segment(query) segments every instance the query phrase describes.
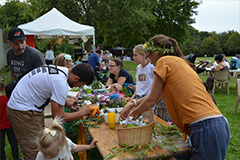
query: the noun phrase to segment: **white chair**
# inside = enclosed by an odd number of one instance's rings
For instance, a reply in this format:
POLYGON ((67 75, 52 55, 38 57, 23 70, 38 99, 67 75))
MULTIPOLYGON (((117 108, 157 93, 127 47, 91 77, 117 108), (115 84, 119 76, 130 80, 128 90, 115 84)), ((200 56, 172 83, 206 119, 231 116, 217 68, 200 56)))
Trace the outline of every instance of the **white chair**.
POLYGON ((237 98, 235 107, 234 114, 236 114, 239 102, 240 98, 240 79, 237 79, 237 98))
POLYGON ((215 71, 214 76, 214 80, 212 93, 214 94, 214 93, 216 86, 217 82, 219 84, 226 84, 227 92, 228 96, 229 94, 229 87, 228 83, 229 79, 228 74, 229 76, 229 71, 225 70, 221 70, 223 71, 215 71))

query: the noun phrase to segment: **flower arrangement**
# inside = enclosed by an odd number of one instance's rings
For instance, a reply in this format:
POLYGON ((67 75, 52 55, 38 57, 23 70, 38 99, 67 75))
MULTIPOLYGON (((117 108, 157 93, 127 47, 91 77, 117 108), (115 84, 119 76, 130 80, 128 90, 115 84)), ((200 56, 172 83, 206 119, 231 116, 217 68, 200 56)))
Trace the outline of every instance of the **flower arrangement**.
POLYGON ((101 92, 86 94, 87 93, 83 90, 77 94, 78 102, 78 104, 81 106, 88 103, 93 104, 97 104, 99 105, 101 109, 110 108, 119 108, 124 107, 124 106, 127 102, 126 98, 124 94, 118 91, 116 92, 104 93, 101 92))

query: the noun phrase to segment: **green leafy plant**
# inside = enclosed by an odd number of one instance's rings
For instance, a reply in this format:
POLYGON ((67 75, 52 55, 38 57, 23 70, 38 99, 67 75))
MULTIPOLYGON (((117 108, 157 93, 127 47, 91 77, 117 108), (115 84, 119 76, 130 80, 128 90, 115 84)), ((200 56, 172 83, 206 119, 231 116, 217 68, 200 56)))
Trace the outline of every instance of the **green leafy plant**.
MULTIPOLYGON (((65 53, 69 54, 73 56, 75 45, 73 45, 69 44, 67 40, 64 40, 61 45, 56 43, 55 42, 57 40, 54 40, 54 45, 52 48, 53 52, 54 50, 55 55, 57 55, 61 53, 65 53)), ((52 39, 40 39, 35 41, 35 45, 38 49, 39 50, 44 53, 45 53, 47 49, 47 45, 50 44, 50 40, 52 39)))
POLYGON ((89 128, 99 128, 98 124, 102 123, 104 120, 102 116, 95 115, 97 116, 95 117, 90 117, 83 119, 76 120, 75 122, 71 127, 71 128, 75 126, 75 125, 79 125, 81 124, 84 126, 82 127, 89 128))
POLYGON ((105 156, 104 160, 107 160, 112 158, 116 156, 116 154, 122 155, 122 153, 126 152, 130 152, 133 157, 135 154, 139 154, 141 155, 141 159, 144 159, 144 155, 145 157, 148 153, 148 151, 151 151, 155 145, 161 145, 158 143, 150 143, 152 144, 136 145, 130 146, 125 144, 121 144, 122 147, 117 146, 112 148, 112 149, 108 150, 111 152, 105 156))
POLYGON ((92 89, 102 89, 103 85, 100 81, 94 81, 91 86, 92 86, 92 89))
POLYGON ((127 97, 131 97, 132 96, 129 92, 127 87, 123 86, 121 92, 127 97))
POLYGON ((55 51, 53 51, 57 54, 63 53, 70 54, 72 57, 73 55, 75 46, 67 43, 69 42, 65 40, 64 40, 61 45, 60 45, 56 43, 54 43, 54 47, 55 51))
POLYGON ((74 87, 70 89, 70 91, 77 92, 81 91, 80 90, 80 88, 78 87, 74 87))
POLYGON ((39 39, 41 40, 36 40, 35 43, 36 48, 43 53, 45 53, 47 49, 47 45, 49 44, 49 39, 39 39))
POLYGON ((173 137, 174 135, 174 138, 179 138, 183 136, 182 132, 180 131, 176 125, 165 126, 161 124, 155 124, 154 127, 154 132, 156 135, 160 135, 168 137, 173 137))
POLYGON ((153 129, 153 134, 155 139, 159 139, 156 137, 160 137, 161 144, 165 146, 169 146, 169 150, 170 150, 174 152, 178 150, 178 148, 174 145, 174 141, 179 138, 183 136, 182 132, 178 129, 176 125, 165 126, 161 124, 154 124, 153 129))

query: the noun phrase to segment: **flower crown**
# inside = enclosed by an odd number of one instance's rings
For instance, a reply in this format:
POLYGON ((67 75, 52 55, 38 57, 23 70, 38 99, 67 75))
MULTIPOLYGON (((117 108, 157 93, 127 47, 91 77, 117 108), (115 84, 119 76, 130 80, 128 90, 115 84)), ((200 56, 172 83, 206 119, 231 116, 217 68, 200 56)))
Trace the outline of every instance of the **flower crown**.
POLYGON ((143 49, 146 49, 147 51, 152 53, 153 54, 162 53, 162 55, 167 54, 169 55, 170 54, 174 53, 174 47, 171 46, 170 50, 169 48, 165 48, 165 45, 162 49, 162 47, 159 47, 163 45, 163 41, 160 45, 160 46, 153 45, 155 44, 151 41, 152 42, 147 42, 143 45, 143 49))

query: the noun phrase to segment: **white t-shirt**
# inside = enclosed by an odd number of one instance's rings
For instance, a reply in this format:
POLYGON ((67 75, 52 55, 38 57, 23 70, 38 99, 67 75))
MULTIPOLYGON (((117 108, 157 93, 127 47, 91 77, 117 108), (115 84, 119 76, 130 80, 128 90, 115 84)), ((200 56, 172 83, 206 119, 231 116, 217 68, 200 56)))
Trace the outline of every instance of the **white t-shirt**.
POLYGON ((43 67, 39 67, 35 69, 34 69, 27 74, 19 81, 14 89, 10 98, 7 104, 9 108, 21 111, 33 110, 36 111, 40 112, 43 110, 36 108, 42 106, 49 98, 59 104, 64 105, 68 94, 68 82, 67 84, 68 69, 65 67, 58 67, 60 66, 56 67, 60 69, 65 73, 63 73, 60 71, 55 69, 55 66, 51 66, 54 68, 43 67))
POLYGON ((37 156, 36 159, 37 160, 73 160, 73 157, 71 153, 71 150, 75 149, 77 146, 77 145, 73 143, 70 139, 66 137, 68 144, 68 151, 66 146, 64 146, 62 150, 60 150, 59 154, 55 157, 50 159, 46 158, 41 151, 39 151, 37 156))
MULTIPOLYGON (((213 65, 213 68, 217 68, 215 67, 218 65, 216 61, 215 61, 213 65)), ((230 64, 226 61, 223 62, 229 67, 227 68, 230 68, 230 64)))
POLYGON ((53 60, 54 58, 54 52, 51 50, 47 50, 45 53, 45 59, 48 60, 53 60))
POLYGON ((107 58, 112 58, 113 54, 112 56, 112 53, 108 53, 110 54, 107 54, 107 58))
POLYGON ((136 69, 136 95, 141 96, 145 96, 149 94, 150 94, 151 89, 153 80, 153 73, 154 75, 153 70, 156 68, 150 63, 148 63, 143 69, 140 63, 139 65, 138 65, 136 69))

